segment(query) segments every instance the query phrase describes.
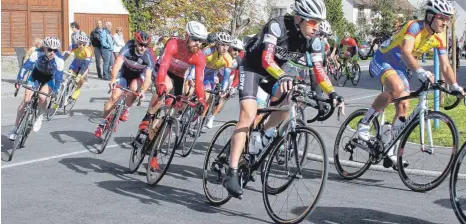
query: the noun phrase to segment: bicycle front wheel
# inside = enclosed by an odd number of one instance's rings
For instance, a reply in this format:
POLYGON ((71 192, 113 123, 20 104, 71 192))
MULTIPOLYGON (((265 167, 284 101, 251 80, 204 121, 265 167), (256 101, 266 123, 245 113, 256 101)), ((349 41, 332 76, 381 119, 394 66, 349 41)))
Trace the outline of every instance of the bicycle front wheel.
POLYGON ((348 79, 348 77, 346 73, 346 69, 342 66, 344 65, 340 65, 340 66, 337 71, 338 77, 338 78, 337 82, 340 87, 346 86, 345 85, 348 79))
POLYGON ((186 157, 191 153, 194 146, 200 134, 202 128, 202 124, 203 118, 199 115, 197 115, 197 111, 193 109, 192 108, 190 113, 191 113, 189 117, 189 123, 186 128, 184 138, 183 138, 181 143, 182 147, 182 157, 186 157))
POLYGON ((405 185, 413 191, 422 192, 431 190, 439 186, 448 175, 451 168, 458 149, 459 135, 453 120, 448 116, 441 112, 433 111, 428 111, 424 118, 424 141, 425 145, 421 147, 420 134, 420 119, 415 120, 407 128, 406 134, 400 140, 401 143, 398 152, 398 172, 401 179, 405 185), (437 120, 439 124, 437 128, 435 124, 437 120), (408 167, 402 166, 408 162, 408 167))
POLYGON ((328 161, 325 144, 320 135, 313 129, 309 127, 298 126, 295 132, 291 132, 279 141, 271 151, 270 158, 273 158, 282 150, 289 152, 283 165, 275 164, 273 159, 267 160, 264 171, 264 179, 262 187, 263 200, 268 214, 276 223, 299 223, 314 211, 322 194, 328 175, 328 161), (274 187, 273 184, 278 182, 278 187, 274 187), (275 191, 270 190, 271 187, 279 190, 275 191), (300 153, 298 152, 304 148, 304 152, 300 153), (298 196, 288 197, 292 194, 298 196), (313 144, 310 146, 301 144, 307 144, 313 144), (294 198, 297 202, 291 202, 294 198), (285 208, 290 211, 284 212, 285 208))
POLYGON ((466 215, 464 209, 466 209, 466 196, 462 196, 458 194, 465 190, 464 187, 461 188, 460 186, 465 186, 466 184, 466 168, 462 164, 465 158, 466 154, 466 141, 462 147, 458 156, 455 161, 452 171, 449 187, 450 199, 452 206, 456 216, 461 223, 466 223, 466 215))
POLYGON ((123 106, 125 102, 123 101, 121 102, 117 102, 117 103, 112 113, 108 115, 107 120, 103 129, 103 138, 102 143, 99 149, 97 149, 97 153, 100 154, 105 150, 108 143, 114 131, 116 131, 117 124, 119 121, 119 119, 123 110, 124 106, 123 106))
POLYGON ((361 78, 361 72, 360 65, 358 64, 356 64, 352 66, 352 71, 353 75, 352 76, 351 81, 353 85, 357 85, 359 82, 361 78))
POLYGON ((146 174, 148 184, 152 186, 156 185, 163 177, 166 173, 172 161, 175 151, 176 144, 178 140, 178 122, 176 119, 169 117, 163 124, 154 138, 155 143, 153 145, 148 161, 147 173, 146 174))

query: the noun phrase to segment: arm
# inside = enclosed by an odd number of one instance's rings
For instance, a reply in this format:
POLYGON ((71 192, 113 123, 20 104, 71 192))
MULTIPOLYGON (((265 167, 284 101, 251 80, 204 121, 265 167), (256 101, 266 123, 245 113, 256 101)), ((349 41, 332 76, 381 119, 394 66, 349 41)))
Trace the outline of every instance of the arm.
POLYGON ((124 56, 120 54, 117 58, 114 64, 111 72, 111 82, 114 83, 116 82, 117 77, 118 73, 120 70, 124 62, 124 56))
POLYGON ((83 75, 88 69, 89 67, 90 62, 91 64, 92 58, 92 54, 90 48, 86 47, 85 52, 86 50, 86 56, 87 56, 81 64, 81 68, 79 72, 79 74, 83 75))
POLYGON ((271 75, 276 79, 277 79, 285 73, 278 65, 274 60, 275 50, 278 38, 281 36, 281 29, 278 23, 273 20, 268 26, 268 30, 264 33, 263 44, 262 60, 261 60, 263 68, 271 75))
POLYGON ((26 53, 23 60, 23 62, 24 64, 27 60, 32 54, 36 49, 35 47, 31 47, 26 53))
POLYGON ((236 88, 238 86, 239 82, 239 69, 236 69, 234 72, 234 78, 231 86, 232 88, 236 88))
POLYGON ((448 84, 452 85, 457 83, 456 80, 456 76, 455 78, 454 72, 450 64, 447 54, 441 54, 439 53, 440 68, 442 73, 444 76, 448 84))
POLYGON ((205 58, 203 55, 200 57, 198 57, 198 61, 195 66, 195 92, 199 100, 203 99, 204 100, 205 100, 204 89, 204 82, 203 84, 204 78, 204 72, 206 61, 205 62, 205 58))
POLYGON ((231 72, 231 68, 224 68, 222 85, 222 91, 224 92, 228 89, 229 85, 230 76, 231 72))
POLYGON ((160 61, 159 68, 157 76, 156 84, 158 85, 164 83, 166 78, 168 69, 170 65, 173 55, 176 51, 177 49, 176 40, 172 39, 173 40, 168 41, 164 52, 160 61))
POLYGON ((105 30, 103 30, 99 33, 101 45, 103 48, 110 49, 111 47, 107 42, 107 34, 105 30))
POLYGON ((27 72, 32 71, 35 65, 35 63, 37 60, 39 56, 37 51, 34 51, 31 55, 23 65, 18 74, 17 79, 18 81, 22 81, 24 78, 24 76, 27 72))
POLYGON ((63 79, 64 62, 63 59, 60 58, 56 56, 55 58, 56 66, 57 64, 57 69, 55 73, 54 74, 54 83, 53 92, 56 93, 57 93, 60 87, 61 83, 63 79))
MULTIPOLYGON (((315 79, 320 88, 327 94, 334 92, 334 89, 329 78, 328 77, 326 72, 323 67, 322 62, 323 60, 322 55, 322 51, 324 50, 321 46, 321 42, 319 38, 315 38, 312 44, 311 43, 310 56, 310 60, 313 66, 312 67, 315 77, 315 79)), ((309 62, 309 57, 308 60, 309 62)))

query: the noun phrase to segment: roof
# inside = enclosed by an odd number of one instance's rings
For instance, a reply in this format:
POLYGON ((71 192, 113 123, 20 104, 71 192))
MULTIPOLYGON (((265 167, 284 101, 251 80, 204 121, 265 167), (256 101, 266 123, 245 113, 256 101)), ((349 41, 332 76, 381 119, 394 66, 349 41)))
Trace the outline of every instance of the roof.
MULTIPOLYGON (((354 2, 355 6, 361 6, 369 8, 373 7, 375 4, 376 0, 351 0, 354 2)), ((404 9, 414 11, 415 9, 415 7, 407 0, 394 0, 392 1, 397 2, 396 6, 397 5, 404 9)))

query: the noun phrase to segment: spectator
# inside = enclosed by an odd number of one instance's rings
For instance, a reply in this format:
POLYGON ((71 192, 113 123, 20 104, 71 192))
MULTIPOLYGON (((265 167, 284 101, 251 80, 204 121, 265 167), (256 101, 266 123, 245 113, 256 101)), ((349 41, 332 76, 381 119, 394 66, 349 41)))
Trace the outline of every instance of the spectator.
POLYGON ((96 24, 96 28, 92 31, 90 35, 90 39, 91 43, 94 48, 94 52, 96 64, 97 74, 99 78, 102 78, 101 61, 102 53, 101 46, 100 35, 103 29, 102 28, 102 21, 100 20, 98 20, 96 24))
POLYGON ((72 45, 78 44, 78 42, 77 37, 80 36, 78 35, 87 37, 87 34, 79 29, 81 28, 77 22, 73 22, 69 24, 72 31, 71 37, 72 45))
POLYGON ((40 38, 35 38, 34 42, 34 46, 29 49, 26 53, 23 60, 23 63, 26 62, 26 61, 34 51, 42 46, 43 42, 44 41, 40 38))
POLYGON ((123 36, 122 27, 117 27, 116 32, 113 36, 114 42, 115 42, 114 47, 113 53, 114 55, 115 61, 121 49, 125 44, 125 41, 123 36))
POLYGON ((112 54, 114 47, 114 43, 113 38, 111 34, 111 30, 112 26, 111 22, 105 22, 105 27, 100 34, 101 52, 102 52, 103 62, 103 79, 109 80, 111 79, 110 74, 110 67, 112 63, 112 54))

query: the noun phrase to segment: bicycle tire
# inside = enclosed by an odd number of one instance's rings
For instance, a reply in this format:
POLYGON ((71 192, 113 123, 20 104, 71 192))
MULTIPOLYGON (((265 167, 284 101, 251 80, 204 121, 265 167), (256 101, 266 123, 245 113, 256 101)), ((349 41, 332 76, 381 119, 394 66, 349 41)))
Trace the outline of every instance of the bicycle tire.
POLYGON ((440 121, 445 121, 445 125, 450 129, 453 139, 453 143, 452 154, 446 167, 444 171, 440 175, 440 176, 433 181, 425 184, 416 183, 410 178, 408 176, 403 165, 403 155, 404 149, 410 135, 419 124, 420 123, 419 119, 414 120, 406 129, 406 134, 403 135, 400 140, 401 143, 399 147, 398 154, 398 173, 403 183, 409 188, 414 191, 419 192, 425 192, 433 189, 440 185, 445 179, 448 175, 453 165, 456 154, 458 150, 459 138, 459 133, 453 120, 447 115, 441 112, 437 111, 427 111, 429 112, 425 115, 425 119, 434 118, 440 121))
MULTIPOLYGON (((346 128, 354 119, 358 117, 365 116, 367 109, 360 109, 355 111, 351 114, 348 117, 343 123, 340 128, 337 134, 335 141, 333 154, 335 167, 339 176, 344 179, 349 180, 355 179, 363 175, 371 165, 371 158, 370 156, 365 164, 358 170, 352 173, 345 170, 342 166, 343 161, 340 161, 340 155, 339 151, 341 139, 344 132, 346 128)), ((373 123, 375 130, 379 130, 380 126, 377 119, 373 119, 372 123, 373 123)), ((349 159, 351 162, 352 155, 349 159)), ((345 144, 345 148, 347 147, 345 144)))
POLYGON ((359 63, 358 65, 357 63, 355 67, 353 64, 352 70, 354 70, 351 72, 357 72, 357 75, 356 76, 352 76, 351 81, 353 85, 356 85, 360 82, 361 78, 361 71, 359 63), (357 68, 356 70, 354 69, 357 68), (357 76, 357 80, 356 78, 357 76))
MULTIPOLYGON (((216 144, 215 143, 219 137, 221 133, 227 129, 227 128, 236 127, 238 121, 228 121, 220 127, 214 135, 210 143, 205 156, 203 168, 203 177, 202 175, 203 187, 204 193, 206 197, 210 204, 217 206, 222 205, 226 203, 230 200, 232 196, 227 193, 225 198, 215 198, 209 190, 208 182, 207 177, 208 179, 208 172, 213 168, 209 162, 213 149, 216 144)), ((222 190, 224 190, 223 186, 223 182, 226 176, 227 170, 229 166, 227 158, 229 157, 229 150, 226 150, 225 154, 225 161, 221 160, 222 163, 217 164, 220 165, 224 165, 219 168, 220 176, 221 177, 217 176, 219 179, 216 181, 220 183, 222 190), (223 175, 221 172, 222 168, 225 172, 223 175)), ((229 141, 226 143, 228 144, 231 142, 229 141)), ((219 156, 216 157, 220 158, 219 156)))
POLYGON ((24 137, 22 139, 20 148, 24 148, 25 146, 26 141, 33 128, 34 122, 35 124, 36 117, 33 113, 29 113, 27 120, 27 124, 25 128, 24 137))
POLYGON ((134 141, 137 139, 141 137, 141 135, 146 135, 146 137, 143 144, 140 148, 136 147, 132 143, 132 149, 130 154, 129 165, 129 169, 130 173, 133 173, 137 171, 140 165, 144 159, 146 154, 146 151, 151 142, 147 137, 147 134, 145 134, 140 131, 139 130, 134 141), (136 159, 135 161, 135 156, 139 156, 136 159))
POLYGON ((102 143, 99 149, 97 149, 97 154, 102 154, 106 148, 107 145, 115 129, 117 124, 116 124, 119 120, 121 114, 123 110, 125 101, 120 100, 115 106, 113 110, 109 115, 110 117, 105 124, 103 130, 104 134, 103 132, 104 137, 102 141, 102 143))
POLYGON ((338 77, 337 82, 340 87, 344 87, 347 81, 347 76, 346 71, 343 71, 343 67, 342 66, 344 65, 340 65, 340 66, 337 71, 338 77), (343 80, 344 77, 344 82, 343 80))
POLYGON ((72 97, 71 97, 75 90, 76 85, 74 83, 70 83, 68 89, 68 91, 65 99, 64 97, 64 100, 67 100, 67 104, 63 106, 64 112, 64 114, 68 114, 74 106, 77 100, 78 99, 72 99, 72 97))
MULTIPOLYGON (((185 148, 187 147, 184 147, 185 142, 187 138, 186 137, 182 140, 183 142, 183 147, 181 156, 183 157, 187 157, 192 151, 194 146, 196 143, 202 129, 202 121, 203 120, 200 115, 198 117, 194 123, 194 124, 199 123, 201 123, 200 125, 198 125, 196 130, 195 131, 192 141, 190 144, 190 145, 186 151, 185 148)), ((192 116, 191 115, 189 122, 195 115, 196 117, 196 111, 193 111, 192 116)), ((190 122, 188 127, 187 127, 189 131, 189 129, 193 123, 194 122, 190 122)), ((196 127, 195 125, 194 128, 196 128, 196 127)))
POLYGON ((457 193, 457 185, 458 175, 466 154, 466 142, 465 142, 460 150, 458 155, 455 160, 450 179, 449 187, 450 201, 453 209, 456 216, 460 222, 460 223, 465 224, 466 222, 466 215, 463 211, 461 207, 462 207, 462 204, 458 198, 457 193))
POLYGON ((24 136, 23 132, 24 133, 26 129, 26 127, 28 123, 27 121, 28 111, 26 111, 20 120, 20 122, 16 132, 16 138, 13 144, 12 150, 10 154, 9 155, 8 161, 11 161, 13 157, 15 150, 21 148, 24 136), (26 117, 26 121, 25 119, 26 117))
POLYGON ((58 95, 59 96, 54 103, 51 99, 48 106, 47 107, 48 111, 47 109, 46 117, 48 121, 52 120, 54 116, 55 116, 59 109, 59 105, 62 100, 64 91, 64 89, 62 89, 58 95), (55 109, 53 109, 54 104, 55 105, 57 105, 55 109))
POLYGON ((157 135, 153 140, 155 141, 151 150, 150 156, 148 158, 148 165, 146 174, 147 182, 149 185, 153 186, 157 184, 164 176, 169 168, 174 156, 176 148, 176 144, 178 136, 177 137, 178 129, 178 121, 172 117, 168 117, 164 122, 161 127, 158 131, 157 135), (166 138, 163 138, 165 132, 164 132, 169 126, 171 129, 171 126, 174 126, 175 130, 175 140, 171 149, 171 152, 168 152, 169 157, 167 163, 164 168, 160 174, 156 179, 152 178, 152 172, 150 171, 151 167, 150 166, 153 157, 155 156, 153 155, 158 156, 161 142, 166 138))
MULTIPOLYGON (((277 223, 299 223, 308 216, 314 211, 323 193, 328 176, 328 157, 326 151, 325 144, 319 133, 313 129, 309 127, 296 127, 296 133, 302 132, 306 132, 314 136, 320 144, 321 148, 322 158, 322 167, 323 169, 322 174, 321 181, 318 192, 315 196, 315 200, 305 209, 303 213, 294 218, 291 219, 280 217, 273 211, 270 201, 267 196, 270 192, 267 188, 268 185, 264 184, 262 185, 262 189, 263 201, 267 212, 270 218, 277 223)), ((270 173, 271 165, 273 160, 268 160, 265 167, 264 182, 266 184, 270 173)), ((298 163, 298 155, 295 154, 298 152, 296 140, 293 143, 295 158, 298 163)), ((277 144, 271 152, 271 156, 277 153, 279 148, 277 144)), ((290 186, 291 182, 285 187, 290 186)), ((282 138, 286 140, 286 136, 282 138)))

